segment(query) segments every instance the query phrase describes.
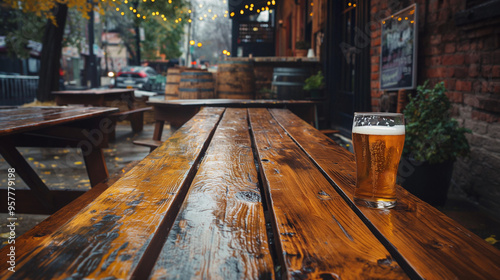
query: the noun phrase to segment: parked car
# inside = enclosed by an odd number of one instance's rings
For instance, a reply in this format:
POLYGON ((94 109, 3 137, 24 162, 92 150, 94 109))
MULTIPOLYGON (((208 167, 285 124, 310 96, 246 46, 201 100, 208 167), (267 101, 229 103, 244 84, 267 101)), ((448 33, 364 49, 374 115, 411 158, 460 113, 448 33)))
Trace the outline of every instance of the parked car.
POLYGON ((153 68, 146 66, 128 66, 123 68, 116 74, 115 83, 115 87, 122 88, 135 88, 147 90, 151 90, 152 86, 151 79, 156 77, 157 73, 153 68))

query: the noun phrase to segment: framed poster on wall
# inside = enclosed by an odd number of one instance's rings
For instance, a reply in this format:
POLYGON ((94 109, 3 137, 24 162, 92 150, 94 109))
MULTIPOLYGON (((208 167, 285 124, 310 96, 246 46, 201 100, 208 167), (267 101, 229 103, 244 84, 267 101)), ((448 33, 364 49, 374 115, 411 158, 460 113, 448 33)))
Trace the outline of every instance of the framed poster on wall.
POLYGON ((386 90, 413 89, 416 87, 416 75, 417 33, 417 3, 410 6, 382 20, 381 29, 380 85, 380 89, 386 90))

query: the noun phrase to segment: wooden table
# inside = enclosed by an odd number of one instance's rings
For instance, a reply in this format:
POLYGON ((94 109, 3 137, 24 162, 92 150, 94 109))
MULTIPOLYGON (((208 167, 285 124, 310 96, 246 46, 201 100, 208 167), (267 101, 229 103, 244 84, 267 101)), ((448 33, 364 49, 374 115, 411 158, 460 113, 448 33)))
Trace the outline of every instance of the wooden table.
POLYGON ((271 100, 261 99, 257 100, 247 99, 182 99, 180 100, 151 100, 146 103, 153 106, 154 116, 156 122, 153 140, 161 141, 161 137, 165 122, 169 122, 175 128, 179 127, 190 119, 204 106, 217 107, 250 108, 287 108, 297 115, 311 124, 317 126, 317 112, 316 107, 321 101, 305 100, 271 100))
MULTIPOLYGON (((257 108, 211 108, 205 107, 158 148, 66 223, 53 229, 45 236, 25 240, 26 252, 18 254, 15 274, 6 270, 6 261, 0 261, 0 278, 81 279, 376 279, 498 279, 500 275, 500 251, 424 202, 398 186, 398 205, 392 210, 368 209, 354 205, 352 197, 355 178, 354 156, 288 110, 257 108)), ((6 258, 3 250, 0 258, 6 258)))
MULTIPOLYGON (((82 193, 50 191, 45 184, 18 151, 15 147, 74 147, 81 148, 91 185, 95 185, 108 177, 108 172, 101 148, 107 147, 107 133, 112 129, 111 122, 107 116, 119 110, 117 108, 87 107, 18 107, 20 108, 2 110, 0 117, 0 152, 6 161, 14 168, 16 173, 24 180, 31 190, 25 198, 22 190, 18 190, 17 195, 24 197, 25 201, 17 208, 18 212, 27 212, 50 213, 64 205, 68 202, 63 195, 69 195, 70 199, 82 193)), ((3 211, 7 206, 6 202, 0 206, 3 211)), ((6 194, 7 189, 1 189, 2 194, 6 194)))
MULTIPOLYGON (((95 89, 79 90, 57 91, 53 91, 52 94, 56 96, 56 105, 70 105, 79 104, 87 106, 97 106, 101 107, 105 106, 114 107, 119 107, 123 101, 127 106, 127 109, 123 108, 121 111, 114 114, 115 121, 128 120, 130 121, 131 127, 134 132, 139 132, 143 130, 143 112, 152 109, 149 107, 139 108, 133 103, 136 99, 134 95, 134 89, 128 89, 115 88, 111 89, 95 89)), ((114 139, 114 130, 110 136, 114 139)))
POLYGON ((125 102, 132 109, 134 105, 133 102, 135 99, 134 92, 136 91, 133 89, 125 89, 118 88, 114 89, 96 89, 76 90, 54 91, 52 93, 56 98, 56 102, 58 105, 81 104, 89 106, 105 106, 106 101, 116 102, 113 107, 118 107, 118 103, 121 101, 125 102))

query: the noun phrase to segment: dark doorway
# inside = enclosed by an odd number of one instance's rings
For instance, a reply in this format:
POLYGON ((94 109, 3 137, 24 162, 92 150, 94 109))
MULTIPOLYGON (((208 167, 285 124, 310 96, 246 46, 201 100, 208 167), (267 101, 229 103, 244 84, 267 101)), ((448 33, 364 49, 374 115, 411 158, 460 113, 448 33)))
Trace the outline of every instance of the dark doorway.
POLYGON ((342 1, 328 1, 328 17, 327 24, 328 29, 326 59, 327 82, 330 93, 329 104, 329 115, 331 126, 341 131, 342 135, 351 136, 353 113, 357 111, 371 111, 370 90, 370 50, 369 13, 370 1, 354 1, 344 0, 342 1))

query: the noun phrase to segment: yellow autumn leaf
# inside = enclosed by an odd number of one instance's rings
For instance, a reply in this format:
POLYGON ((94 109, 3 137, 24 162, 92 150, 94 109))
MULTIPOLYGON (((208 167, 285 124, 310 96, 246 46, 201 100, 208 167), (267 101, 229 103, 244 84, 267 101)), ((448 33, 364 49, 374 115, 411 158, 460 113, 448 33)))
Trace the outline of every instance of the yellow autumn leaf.
POLYGON ((41 163, 40 166, 41 168, 45 168, 46 167, 45 164, 41 163))
POLYGON ((58 166, 55 164, 51 164, 52 169, 53 168, 56 168, 58 166))
POLYGON ((31 157, 28 157, 28 158, 29 161, 33 161, 35 159, 31 157))
POLYGON ((56 160, 61 158, 58 156, 54 156, 54 160, 55 158, 56 160))
POLYGON ((84 164, 80 161, 78 161, 73 163, 76 165, 80 165, 84 164))
POLYGON ((485 241, 492 245, 497 244, 495 243, 500 242, 496 239, 496 235, 491 235, 491 236, 485 239, 485 241))
POLYGON ((6 239, 10 237, 10 232, 6 232, 4 233, 0 233, 0 238, 5 238, 6 239))

